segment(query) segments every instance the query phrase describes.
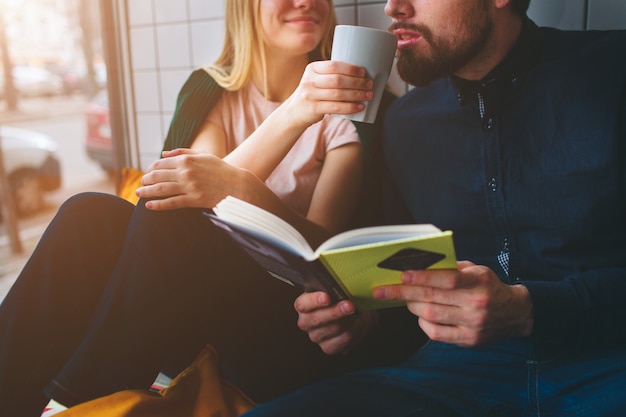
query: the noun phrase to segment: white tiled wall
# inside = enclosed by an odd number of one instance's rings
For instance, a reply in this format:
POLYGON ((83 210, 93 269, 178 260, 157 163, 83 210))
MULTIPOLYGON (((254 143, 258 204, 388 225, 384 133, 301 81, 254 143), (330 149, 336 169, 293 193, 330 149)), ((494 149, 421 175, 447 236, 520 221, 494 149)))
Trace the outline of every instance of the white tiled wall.
POLYGON ((626 0, 589 0, 589 6, 587 20, 587 29, 596 29, 600 30, 607 29, 626 29, 626 0))
MULTIPOLYGON (((115 0, 120 9, 125 10, 125 16, 120 16, 125 22, 118 27, 127 28, 127 33, 120 37, 127 43, 120 46, 124 51, 123 57, 131 91, 124 92, 127 101, 125 109, 129 128, 125 139, 136 146, 129 147, 135 150, 125 163, 145 169, 149 163, 158 157, 174 107, 177 93, 192 69, 211 62, 217 57, 222 46, 224 26, 223 16, 224 0, 115 0)), ((597 29, 626 28, 626 0, 532 0, 528 15, 540 25, 554 26, 566 29, 597 29)), ((353 24, 386 29, 391 21, 384 13, 385 0, 335 0, 335 8, 340 24, 353 24)), ((400 94, 406 91, 406 86, 394 72, 389 82, 392 89, 400 94)))
POLYGON ((528 15, 540 26, 551 26, 563 29, 572 29, 576 30, 585 29, 589 30, 596 29, 602 30, 607 29, 626 29, 626 0, 532 0, 530 4, 528 15))
MULTIPOLYGON (((130 157, 127 163, 145 169, 159 154, 175 104, 177 92, 193 69, 216 59, 222 47, 224 27, 224 0, 117 0, 126 11, 126 25, 120 25, 128 28, 127 58, 130 75, 132 94, 125 95, 133 102, 128 104, 126 117, 133 119, 128 125, 133 127, 126 138, 136 144, 137 154, 130 157)), ((391 21, 383 12, 385 0, 335 0, 336 13, 340 24, 355 24, 386 29, 391 21)), ((390 81, 392 88, 400 93, 404 91, 404 85, 395 74, 390 81)))
POLYGON ((547 0, 531 0, 530 6, 528 12, 529 17, 535 21, 540 26, 549 26, 558 27, 562 29, 572 29, 579 30, 584 28, 585 16, 584 6, 587 0, 569 0, 563 1, 547 0))

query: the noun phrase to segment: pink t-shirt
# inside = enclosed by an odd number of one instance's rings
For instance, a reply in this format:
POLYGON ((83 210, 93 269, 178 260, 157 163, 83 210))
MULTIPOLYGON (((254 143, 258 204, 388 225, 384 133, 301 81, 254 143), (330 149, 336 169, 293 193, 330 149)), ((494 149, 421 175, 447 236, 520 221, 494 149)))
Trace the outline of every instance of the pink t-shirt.
MULTIPOLYGON (((290 151, 267 179, 266 184, 279 197, 302 215, 306 216, 311 202, 313 192, 321 172, 326 153, 333 149, 349 143, 358 142, 359 138, 354 124, 349 120, 326 115, 321 121, 310 126, 301 136, 290 151)), ((281 103, 267 101, 253 83, 249 82, 247 86, 235 92, 224 91, 222 96, 208 117, 208 121, 222 128, 227 136, 227 152, 231 151, 245 140, 281 103)))

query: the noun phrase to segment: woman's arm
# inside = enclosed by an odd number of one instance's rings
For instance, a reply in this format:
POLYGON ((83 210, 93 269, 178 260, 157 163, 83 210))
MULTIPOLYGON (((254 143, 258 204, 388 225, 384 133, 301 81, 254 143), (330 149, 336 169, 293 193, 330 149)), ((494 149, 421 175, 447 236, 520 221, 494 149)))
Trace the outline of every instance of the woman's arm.
MULTIPOLYGON (((307 219, 323 227, 332 235, 344 230, 351 216, 356 208, 356 203, 361 185, 363 173, 362 150, 358 143, 352 142, 330 150, 326 155, 319 178, 314 190, 307 215, 307 219)), ((226 137, 224 132, 218 125, 206 122, 192 144, 191 149, 221 157, 226 153, 226 137)), ((267 154, 271 153, 269 149, 263 151, 263 157, 259 159, 267 163, 267 154)), ((175 150, 167 153, 167 155, 173 155, 179 153, 175 150)))
POLYGON ((191 148, 207 152, 220 157, 232 165, 248 170, 262 180, 266 180, 284 158, 307 128, 319 121, 328 113, 345 114, 361 111, 363 107, 362 102, 372 98, 372 81, 364 76, 363 70, 359 67, 339 62, 319 61, 308 65, 296 91, 267 118, 242 144, 226 155, 226 135, 220 127, 209 122, 205 122, 192 144, 191 148))
MULTIPOLYGON (((295 92, 259 126, 257 130, 230 154, 224 156, 224 160, 234 166, 248 171, 263 181, 267 178, 289 151, 307 127, 323 118, 326 113, 350 113, 358 111, 362 108, 361 102, 371 98, 372 81, 364 77, 363 69, 348 64, 323 61, 310 64, 295 92)), ((146 199, 159 199, 151 201, 148 207, 157 210, 185 207, 214 207, 208 203, 214 199, 216 177, 202 172, 202 165, 194 162, 197 158, 197 153, 180 150, 163 152, 164 158, 153 163, 144 177, 137 195, 146 199)), ((338 230, 353 208, 354 193, 358 186, 354 181, 360 173, 360 165, 353 162, 361 157, 356 146, 343 146, 352 150, 335 149, 328 154, 312 203, 309 215, 313 221, 334 232, 338 230), (342 195, 340 190, 349 190, 342 195), (336 215, 338 220, 332 220, 336 215)), ((191 147, 222 158, 226 150, 225 133, 214 124, 205 123, 191 147)), ((221 178, 222 184, 229 179, 221 178)))
POLYGON ((298 229, 312 245, 316 245, 329 237, 328 232, 321 226, 308 220, 289 207, 257 177, 248 171, 231 165, 214 155, 190 149, 181 148, 170 152, 174 155, 155 161, 150 170, 142 179, 142 186, 137 189, 137 194, 140 198, 148 200, 145 204, 148 209, 157 210, 169 210, 188 207, 211 208, 228 195, 233 196, 264 208, 284 219, 298 229))
POLYGON ((350 143, 334 149, 327 153, 319 179, 315 188, 307 215, 307 219, 321 226, 332 235, 345 230, 355 211, 362 186, 363 172, 362 150, 359 143, 350 143))
POLYGON ((200 129, 196 137, 194 138, 190 148, 201 152, 210 154, 222 158, 227 154, 227 145, 226 147, 227 139, 224 130, 220 127, 210 122, 206 121, 200 129))
POLYGON ((262 180, 266 180, 291 149, 298 139, 308 127, 319 121, 327 114, 349 114, 363 110, 363 102, 372 98, 373 81, 366 77, 363 69, 346 63, 327 61, 318 61, 308 65, 298 86, 291 96, 266 118, 264 122, 239 146, 224 158, 226 162, 248 170, 262 180))
POLYGON ((360 191, 363 166, 361 156, 361 147, 356 143, 350 143, 334 149, 327 153, 320 177, 315 188, 307 217, 302 216, 288 206, 265 185, 258 177, 247 170, 232 166, 215 155, 191 149, 179 149, 167 152, 168 156, 155 162, 142 180, 142 187, 138 188, 137 194, 140 198, 149 199, 146 203, 147 209, 164 210, 191 207, 211 208, 229 194, 264 208, 283 218, 297 228, 314 247, 330 236, 344 230, 356 206, 357 197, 360 191))

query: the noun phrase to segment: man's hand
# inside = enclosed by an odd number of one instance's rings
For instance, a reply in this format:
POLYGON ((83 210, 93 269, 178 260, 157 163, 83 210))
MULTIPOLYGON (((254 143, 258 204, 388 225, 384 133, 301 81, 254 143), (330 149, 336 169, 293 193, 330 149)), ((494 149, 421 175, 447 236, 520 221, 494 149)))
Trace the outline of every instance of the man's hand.
POLYGON ((488 268, 468 262, 458 262, 458 270, 428 270, 404 272, 402 276, 403 284, 399 285, 379 287, 374 290, 375 299, 406 300, 408 309, 419 318, 419 325, 432 340, 470 347, 494 342, 510 337, 520 337, 529 336, 532 330, 533 322, 532 304, 527 289, 521 285, 507 285, 500 281, 494 272, 488 268))
POLYGON ((298 327, 308 333, 310 340, 320 346, 324 353, 331 355, 347 353, 359 343, 377 324, 378 317, 376 312, 372 311, 357 313, 353 303, 349 301, 342 301, 332 305, 329 295, 323 292, 304 293, 296 299, 294 306, 299 315, 298 327))

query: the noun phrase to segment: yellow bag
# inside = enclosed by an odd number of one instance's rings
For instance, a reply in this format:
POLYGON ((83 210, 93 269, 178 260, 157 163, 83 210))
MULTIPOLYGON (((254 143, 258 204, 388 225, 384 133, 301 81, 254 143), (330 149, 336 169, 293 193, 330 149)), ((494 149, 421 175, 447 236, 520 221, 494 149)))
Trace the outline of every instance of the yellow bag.
POLYGON ((169 387, 157 392, 146 390, 128 390, 122 391, 77 405, 54 415, 56 417, 211 417, 237 417, 254 407, 254 403, 234 386, 223 380, 219 374, 217 356, 212 347, 208 346, 201 351, 192 364, 173 379, 169 387))
POLYGON ((141 180, 144 174, 144 172, 134 168, 123 168, 121 174, 121 183, 117 195, 136 205, 139 199, 135 192, 137 188, 141 185, 141 180))

